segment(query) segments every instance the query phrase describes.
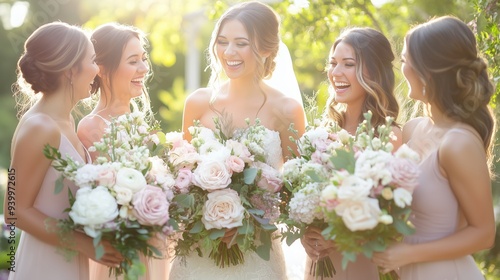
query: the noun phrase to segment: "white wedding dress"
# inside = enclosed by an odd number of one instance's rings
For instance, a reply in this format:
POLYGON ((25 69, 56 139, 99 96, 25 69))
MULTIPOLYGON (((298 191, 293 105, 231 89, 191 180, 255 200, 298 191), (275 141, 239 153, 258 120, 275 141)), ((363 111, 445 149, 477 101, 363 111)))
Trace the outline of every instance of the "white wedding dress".
MULTIPOLYGON (((208 252, 204 252, 203 257, 199 257, 197 253, 193 252, 185 258, 186 262, 184 264, 180 258, 175 258, 171 267, 169 280, 197 280, 201 279, 206 280, 273 280, 287 279, 286 272, 285 260, 282 249, 280 239, 274 239, 269 262, 265 261, 253 252, 248 252, 244 254, 244 263, 238 265, 221 268, 216 265, 212 259, 208 257, 208 252)), ((280 137, 278 132, 274 131, 268 130, 269 137, 265 138, 264 147, 268 147, 268 151, 267 163, 276 168, 280 169, 283 163, 280 137)))

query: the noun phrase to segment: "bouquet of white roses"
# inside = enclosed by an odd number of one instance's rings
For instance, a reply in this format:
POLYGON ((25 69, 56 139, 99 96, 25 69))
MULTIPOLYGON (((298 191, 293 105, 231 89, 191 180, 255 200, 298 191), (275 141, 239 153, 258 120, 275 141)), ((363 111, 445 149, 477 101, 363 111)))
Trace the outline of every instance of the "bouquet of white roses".
POLYGON ((100 153, 95 162, 85 164, 62 156, 56 148, 47 145, 44 150, 45 156, 51 160, 55 169, 62 172, 62 176, 56 183, 56 192, 62 191, 62 179, 68 179, 80 187, 74 196, 70 193, 69 219, 59 221, 58 225, 65 232, 72 230, 82 230, 89 236, 93 238, 96 249, 96 258, 99 259, 104 253, 99 241, 106 240, 122 254, 124 259, 119 268, 113 268, 115 275, 125 274, 128 279, 136 279, 145 272, 145 266, 139 261, 139 251, 147 257, 161 257, 161 252, 153 244, 161 245, 165 235, 172 233, 172 228, 169 224, 169 209, 173 195, 175 180, 167 165, 161 158, 166 153, 160 140, 165 138, 161 133, 154 133, 153 129, 144 120, 141 113, 130 113, 112 120, 101 140, 88 150, 100 153), (157 152, 159 156, 152 155, 157 152))
POLYGON ((190 128, 192 139, 190 143, 186 141, 177 141, 169 154, 170 163, 183 179, 184 193, 176 196, 173 201, 176 205, 176 212, 172 213, 182 233, 175 247, 176 256, 181 258, 195 251, 201 256, 205 253, 220 267, 235 265, 245 262, 243 252, 254 251, 264 260, 269 260, 273 234, 277 228, 275 224, 279 215, 279 191, 282 185, 281 173, 266 162, 267 157, 263 141, 267 137, 265 128, 257 120, 255 125, 249 125, 244 129, 234 131, 232 135, 225 135, 222 131, 219 120, 215 119, 216 131, 197 125, 190 128), (228 230, 233 234, 231 240, 224 242, 222 238, 229 235, 228 230))
MULTIPOLYGON (((351 137, 347 131, 333 127, 316 126, 308 126, 305 133, 296 141, 299 153, 298 156, 285 162, 283 168, 285 187, 282 191, 282 197, 286 202, 283 206, 283 213, 280 221, 286 225, 286 230, 282 234, 289 246, 304 234, 308 226, 314 226, 324 229, 326 225, 325 217, 319 206, 321 199, 321 193, 330 183, 330 177, 335 167, 330 160, 331 156, 335 154, 337 149, 340 149, 353 141, 353 137, 351 137)), ((335 270, 331 259, 328 257, 314 261, 310 269, 310 274, 322 279, 324 277, 333 277, 335 270)))
MULTIPOLYGON (((337 249, 343 253, 342 267, 346 268, 348 261, 355 261, 357 254, 362 253, 370 259, 373 252, 384 250, 389 243, 413 232, 413 227, 408 221, 413 190, 417 185, 419 155, 404 144, 392 154, 393 146, 389 141, 391 133, 391 126, 392 120, 388 119, 386 125, 379 126, 377 132, 370 126, 371 112, 364 115, 365 120, 358 128, 356 140, 352 145, 346 146, 330 157, 330 161, 334 167, 334 171, 330 174, 327 186, 322 190, 320 200, 321 209, 328 226, 322 233, 325 239, 334 240, 337 249)), ((386 275, 381 275, 381 279, 397 279, 397 273, 386 275)))

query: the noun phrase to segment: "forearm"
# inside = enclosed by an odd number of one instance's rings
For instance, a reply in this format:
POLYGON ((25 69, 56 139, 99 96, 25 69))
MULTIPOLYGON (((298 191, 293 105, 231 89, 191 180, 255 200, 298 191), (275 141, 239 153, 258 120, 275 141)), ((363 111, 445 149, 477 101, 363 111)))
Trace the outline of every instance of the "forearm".
POLYGON ((444 260, 458 258, 489 248, 493 245, 495 232, 494 230, 489 230, 480 228, 466 227, 447 237, 429 242, 412 245, 410 250, 407 253, 409 259, 409 263, 414 263, 444 260))
MULTIPOLYGON (((27 233, 35 237, 44 242, 53 246, 67 246, 68 244, 63 244, 61 239, 60 230, 57 224, 57 219, 49 217, 41 212, 35 208, 28 208, 26 209, 18 210, 15 217, 16 219, 15 221, 18 228, 27 233)), ((69 238, 73 238, 75 236, 68 236, 69 238)), ((68 233, 73 235, 73 232, 68 233)))

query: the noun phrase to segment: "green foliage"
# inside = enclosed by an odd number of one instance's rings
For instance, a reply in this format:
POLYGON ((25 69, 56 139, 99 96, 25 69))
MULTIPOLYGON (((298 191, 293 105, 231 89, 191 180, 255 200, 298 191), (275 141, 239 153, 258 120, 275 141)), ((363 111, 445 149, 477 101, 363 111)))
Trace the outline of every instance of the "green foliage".
POLYGON ((491 102, 492 105, 496 106, 499 101, 500 89, 500 11, 500 1, 496 0, 470 0, 475 10, 474 15, 474 19, 471 23, 474 29, 480 50, 488 62, 491 76, 496 86, 496 90, 491 102))

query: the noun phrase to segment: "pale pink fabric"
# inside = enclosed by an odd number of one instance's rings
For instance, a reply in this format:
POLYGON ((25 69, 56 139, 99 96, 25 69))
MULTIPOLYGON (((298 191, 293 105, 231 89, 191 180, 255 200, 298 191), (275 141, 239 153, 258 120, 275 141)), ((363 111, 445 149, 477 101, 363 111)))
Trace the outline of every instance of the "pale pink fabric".
MULTIPOLYGON (((79 254, 73 257, 69 260, 66 259, 64 253, 58 252, 58 248, 43 242, 28 233, 24 232, 21 234, 19 246, 17 249, 15 263, 16 261, 15 272, 10 272, 9 280, 26 280, 30 279, 45 280, 89 280, 88 266, 89 259, 79 254)), ((48 216, 58 219, 64 219, 68 217, 67 212, 63 211, 69 207, 68 194, 68 188, 75 194, 77 187, 69 181, 65 181, 63 191, 57 194, 54 193, 55 187, 55 181, 60 177, 60 173, 50 166, 46 174, 35 202, 34 207, 48 216)), ((83 160, 67 138, 62 133, 59 149, 63 157, 67 155, 76 160, 84 161, 83 160)), ((17 186, 18 193, 22 191, 23 186, 17 186)), ((30 174, 17 174, 17 176, 30 176, 30 174)))
MULTIPOLYGON (((411 221, 415 225, 416 233, 405 238, 405 242, 413 244, 427 242, 443 238, 452 234, 457 230, 461 218, 459 206, 456 198, 447 179, 443 177, 439 170, 438 155, 438 151, 437 148, 427 154, 429 155, 421 161, 420 166, 421 173, 419 177, 419 185, 415 190, 413 196, 411 221)), ((469 255, 458 258, 442 261, 419 263, 413 264, 401 267, 401 280, 469 280, 484 279, 473 258, 469 255)), ((464 128, 453 128, 453 132, 470 133, 464 128)), ((416 147, 421 151, 422 147, 416 147)), ((408 144, 413 148, 411 142, 408 144)))

